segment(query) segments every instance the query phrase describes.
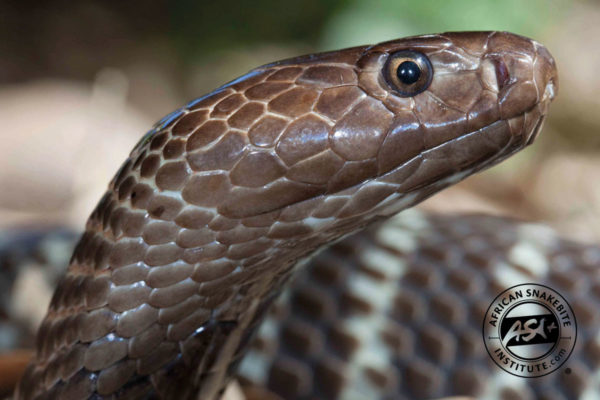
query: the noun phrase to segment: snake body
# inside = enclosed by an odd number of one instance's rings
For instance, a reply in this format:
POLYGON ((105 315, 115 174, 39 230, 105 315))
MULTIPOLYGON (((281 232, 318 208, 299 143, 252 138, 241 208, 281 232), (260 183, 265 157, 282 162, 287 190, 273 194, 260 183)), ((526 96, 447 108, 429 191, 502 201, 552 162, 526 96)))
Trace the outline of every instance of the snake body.
POLYGON ((315 257, 268 315, 239 370, 240 379, 256 387, 265 387, 285 399, 435 399, 447 396, 472 396, 478 399, 576 399, 597 398, 600 388, 597 372, 600 364, 600 324, 598 270, 600 263, 600 246, 566 241, 546 226, 484 215, 435 215, 410 210, 383 224, 358 233, 315 257), (494 364, 485 349, 481 329, 485 313, 495 295, 507 288, 524 282, 533 282, 554 288, 567 297, 577 318, 577 344, 570 358, 562 368, 542 377, 530 379, 510 375, 494 364))
POLYGON ((473 32, 423 36, 286 60, 260 67, 163 118, 136 146, 90 217, 64 277, 59 284, 38 333, 35 358, 27 370, 15 395, 18 399, 149 398, 216 398, 233 374, 267 311, 303 260, 322 247, 411 206, 467 176, 499 162, 532 142, 539 131, 558 84, 554 62, 547 50, 535 41, 507 33, 473 32), (407 60, 421 68, 419 79, 403 79, 398 68, 407 60), (415 81, 420 90, 410 91, 415 81))
MULTIPOLYGON (((311 260, 277 301, 262 324, 239 368, 236 379, 244 385, 248 400, 324 398, 351 399, 428 399, 446 396, 473 396, 477 398, 544 399, 564 399, 594 397, 600 390, 600 381, 594 377, 600 362, 600 349, 597 338, 600 334, 600 286, 597 275, 600 258, 600 246, 565 240, 546 226, 484 215, 435 215, 411 210, 400 214, 381 225, 372 227, 330 247, 311 260), (481 324, 485 310, 496 292, 522 282, 536 282, 554 288, 567 297, 577 316, 577 345, 565 366, 550 375, 534 379, 512 377, 492 364, 483 344, 481 324)), ((0 241, 0 283, 7 293, 34 270, 39 274, 41 264, 48 292, 64 271, 78 235, 67 231, 48 230, 40 232, 7 232, 8 239, 0 241)), ((29 347, 35 333, 14 320, 5 320, 3 315, 15 315, 10 303, 5 300, 0 303, 0 337, 9 338, 9 348, 29 347)), ((20 302, 17 294, 13 306, 20 302)))

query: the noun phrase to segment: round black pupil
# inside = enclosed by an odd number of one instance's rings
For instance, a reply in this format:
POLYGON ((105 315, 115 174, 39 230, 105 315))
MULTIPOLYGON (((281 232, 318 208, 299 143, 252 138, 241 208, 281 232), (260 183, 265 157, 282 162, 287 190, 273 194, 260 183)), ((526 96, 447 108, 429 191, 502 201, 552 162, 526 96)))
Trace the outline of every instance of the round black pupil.
POLYGON ((419 67, 415 62, 411 61, 403 61, 399 66, 397 70, 397 75, 400 81, 405 84, 409 85, 417 82, 421 74, 421 71, 419 67))

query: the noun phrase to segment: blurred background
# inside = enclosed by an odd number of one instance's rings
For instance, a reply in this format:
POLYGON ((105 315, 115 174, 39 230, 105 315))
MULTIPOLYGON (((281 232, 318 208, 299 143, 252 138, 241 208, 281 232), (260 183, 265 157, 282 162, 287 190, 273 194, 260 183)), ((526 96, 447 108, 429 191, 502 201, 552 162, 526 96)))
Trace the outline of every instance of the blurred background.
POLYGON ((187 0, 167 1, 5 1, 0 2, 0 121, 0 228, 18 225, 67 224, 80 228, 129 150, 154 121, 191 99, 195 98, 263 63, 295 55, 383 41, 409 35, 454 30, 506 30, 530 36, 545 44, 556 57, 560 75, 559 97, 551 107, 551 115, 537 144, 492 170, 469 179, 456 188, 426 202, 423 207, 446 211, 484 211, 550 223, 566 236, 588 241, 600 239, 600 186, 595 183, 600 169, 600 73, 600 2, 577 0, 476 0, 430 1, 390 0, 315 0, 293 1, 269 0, 207 2, 187 0))

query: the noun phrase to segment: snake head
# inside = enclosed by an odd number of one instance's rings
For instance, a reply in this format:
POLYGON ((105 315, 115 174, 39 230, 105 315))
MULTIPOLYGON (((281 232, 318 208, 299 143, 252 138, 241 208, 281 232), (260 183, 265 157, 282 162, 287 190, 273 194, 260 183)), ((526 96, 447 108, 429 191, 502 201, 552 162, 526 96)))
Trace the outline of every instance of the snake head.
MULTIPOLYGON (((243 138, 250 144, 229 177, 236 187, 219 210, 229 216, 248 216, 279 210, 291 204, 321 196, 343 196, 372 181, 389 186, 374 198, 380 199, 394 187, 396 193, 430 194, 475 172, 496 163, 530 143, 540 130, 550 102, 557 92, 557 75, 553 58, 543 46, 530 39, 504 32, 468 32, 422 36, 397 40, 376 45, 300 57, 267 65, 225 87, 243 91, 245 98, 259 101, 257 108, 266 111, 253 122, 240 128, 248 134, 243 138), (405 83, 401 81, 401 73, 412 73, 405 83)), ((352 214, 367 211, 375 199, 353 210, 352 214)))
POLYGON ((372 108, 379 108, 377 122, 383 126, 377 130, 357 128, 333 132, 333 143, 343 144, 346 158, 357 159, 373 157, 377 160, 377 173, 381 181, 399 185, 399 192, 410 192, 431 184, 453 183, 479 170, 496 163, 532 142, 539 132, 551 101, 556 96, 558 85, 557 73, 554 60, 546 48, 533 40, 505 32, 463 32, 414 37, 384 43, 368 48, 357 62, 359 87, 372 99, 372 108), (412 67, 419 76, 403 76, 412 67))
MULTIPOLYGON (((355 215, 375 211, 384 215, 395 212, 507 157, 530 143, 540 130, 550 102, 557 92, 557 75, 554 60, 543 46, 530 39, 504 32, 467 32, 420 36, 326 53, 307 55, 262 66, 200 98, 162 119, 136 148, 113 182, 120 199, 127 200, 133 193, 132 204, 145 204, 155 191, 180 191, 183 202, 197 207, 214 209, 222 217, 236 219, 281 213, 287 208, 309 201, 321 202, 326 210, 311 210, 320 218, 355 215), (128 176, 139 174, 144 184, 137 178, 128 176), (398 196, 404 197, 406 201, 396 202, 398 196)), ((161 210, 172 203, 159 202, 153 208, 161 210)))
MULTIPOLYGON (((200 98, 162 119, 135 150, 113 182, 120 199, 127 200, 133 193, 132 205, 146 203, 154 191, 180 191, 183 202, 197 207, 214 209, 221 216, 234 219, 281 213, 284 209, 307 201, 322 202, 326 211, 312 211, 321 217, 356 215, 371 211, 380 203, 393 203, 398 195, 423 198, 501 160, 530 143, 540 130, 550 102, 557 92, 557 76, 554 61, 546 48, 533 40, 503 32, 468 32, 419 36, 379 44, 299 57, 262 66, 200 98)), ((394 212, 415 202, 405 201, 382 213, 394 212)), ((157 211, 171 204, 156 204, 157 211)))
MULTIPOLYGON (((183 200, 197 206, 214 208, 224 217, 236 219, 281 212, 285 208, 308 200, 332 197, 326 202, 329 211, 317 215, 355 215, 368 211, 381 201, 394 202, 392 194, 426 196, 475 172, 496 163, 530 143, 539 131, 557 87, 556 66, 548 51, 534 40, 503 32, 468 32, 420 36, 326 53, 307 55, 262 66, 200 98, 162 119, 135 150, 114 182, 118 186, 131 168, 139 168, 142 178, 151 178, 159 190, 181 190, 183 200), (367 194, 350 199, 358 191, 365 191, 370 187, 367 194)), ((130 181, 123 190, 125 198, 132 189, 130 181)), ((143 187, 142 193, 151 193, 152 187, 143 187)), ((400 209, 409 203, 399 203, 400 209)))

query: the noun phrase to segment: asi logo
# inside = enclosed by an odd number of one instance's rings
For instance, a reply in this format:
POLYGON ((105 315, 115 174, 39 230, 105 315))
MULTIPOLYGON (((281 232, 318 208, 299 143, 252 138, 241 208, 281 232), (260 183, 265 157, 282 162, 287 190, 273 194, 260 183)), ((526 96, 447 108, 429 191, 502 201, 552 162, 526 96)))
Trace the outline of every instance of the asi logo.
POLYGON ((536 284, 523 284, 509 288, 496 297, 486 312, 483 327, 484 341, 489 354, 499 367, 514 375, 525 377, 536 377, 545 375, 559 368, 569 357, 575 345, 577 331, 575 316, 570 306, 560 294, 548 287, 536 284))

